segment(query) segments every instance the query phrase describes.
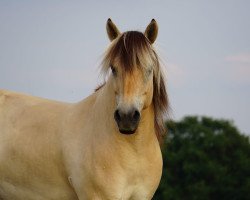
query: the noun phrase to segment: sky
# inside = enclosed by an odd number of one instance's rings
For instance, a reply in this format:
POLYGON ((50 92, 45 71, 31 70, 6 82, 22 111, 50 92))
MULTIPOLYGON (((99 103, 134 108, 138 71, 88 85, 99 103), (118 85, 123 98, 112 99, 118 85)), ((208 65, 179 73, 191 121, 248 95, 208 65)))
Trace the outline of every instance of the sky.
POLYGON ((159 25, 159 35, 154 45, 161 58, 166 76, 167 88, 171 105, 171 111, 170 115, 172 119, 178 120, 187 115, 204 115, 216 118, 223 118, 233 121, 242 133, 250 135, 250 11, 250 1, 244 0, 222 0, 218 1, 192 0, 187 1, 167 0, 140 0, 136 1, 132 0, 121 1, 117 0, 96 1, 84 0, 80 1, 48 0, 39 1, 35 0, 0 0, 0 88, 30 94, 36 96, 67 102, 77 102, 91 94, 96 86, 104 80, 99 74, 100 64, 104 53, 110 43, 107 36, 105 26, 109 16, 121 31, 134 30, 144 31, 153 17, 159 25))

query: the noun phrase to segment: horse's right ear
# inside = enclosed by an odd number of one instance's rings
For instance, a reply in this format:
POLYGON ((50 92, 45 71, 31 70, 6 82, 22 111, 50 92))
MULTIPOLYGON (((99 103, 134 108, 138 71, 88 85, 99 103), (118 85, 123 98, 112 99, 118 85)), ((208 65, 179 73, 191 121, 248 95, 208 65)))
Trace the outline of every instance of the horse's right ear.
POLYGON ((110 40, 111 41, 112 41, 118 37, 119 34, 120 36, 120 32, 116 26, 112 21, 110 18, 107 20, 106 28, 108 36, 110 40))

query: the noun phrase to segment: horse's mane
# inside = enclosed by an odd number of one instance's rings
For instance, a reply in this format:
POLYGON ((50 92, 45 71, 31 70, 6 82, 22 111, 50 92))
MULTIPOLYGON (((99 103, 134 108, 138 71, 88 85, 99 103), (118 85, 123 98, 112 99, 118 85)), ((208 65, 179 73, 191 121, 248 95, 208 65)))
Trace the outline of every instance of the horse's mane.
MULTIPOLYGON (((165 85, 164 77, 161 71, 161 68, 158 56, 157 55, 149 40, 145 37, 143 33, 136 31, 129 31, 124 33, 115 40, 107 51, 104 57, 102 64, 102 72, 107 73, 110 66, 114 61, 114 60, 119 59, 123 72, 130 72, 136 67, 144 67, 149 65, 153 66, 154 73, 153 82, 154 89, 153 94, 154 117, 155 119, 155 129, 156 135, 160 144, 161 144, 166 131, 164 123, 164 115, 166 114, 168 107, 168 98, 165 85)), ((97 89, 98 91, 102 86, 97 89)))

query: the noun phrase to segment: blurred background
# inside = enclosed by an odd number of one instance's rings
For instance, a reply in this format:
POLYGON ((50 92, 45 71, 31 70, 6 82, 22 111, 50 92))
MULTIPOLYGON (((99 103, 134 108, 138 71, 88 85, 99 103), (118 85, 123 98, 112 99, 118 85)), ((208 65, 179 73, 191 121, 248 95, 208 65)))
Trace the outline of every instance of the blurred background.
MULTIPOLYGON (((249 139, 243 135, 250 135, 250 41, 250 0, 227 0, 213 1, 193 0, 185 1, 153 0, 123 1, 115 0, 97 1, 85 0, 81 1, 49 0, 38 1, 28 0, 0 0, 0 88, 67 102, 77 102, 92 93, 95 87, 104 80, 99 75, 99 66, 104 52, 109 44, 105 28, 106 21, 110 17, 121 31, 132 30, 144 31, 151 19, 155 18, 159 25, 159 34, 155 46, 164 64, 164 69, 167 79, 167 84, 171 107, 170 116, 174 123, 181 123, 186 120, 185 116, 210 116, 209 120, 220 119, 225 119, 230 127, 234 127, 236 133, 242 136, 249 146, 249 139)), ((183 130, 179 132, 170 128, 170 135, 173 139, 177 135, 186 132, 194 135, 194 131, 183 130)), ((188 196, 185 192, 183 197, 171 196, 175 199, 202 199, 203 193, 197 197, 183 198, 188 196)), ((208 125, 209 131, 199 131, 204 141, 203 133, 218 134, 217 128, 211 130, 208 125)), ((193 117, 197 120, 185 126, 202 123, 206 128, 208 124, 203 124, 202 117, 193 117)), ((250 190, 250 179, 244 179, 245 186, 250 190)), ((205 181, 196 187, 200 188, 204 184, 212 184, 205 181)), ((245 165, 250 167, 249 161, 243 158, 245 165)), ((158 196, 158 199, 171 199, 170 197, 158 196)), ((189 176, 188 172, 184 171, 177 172, 189 176)), ((246 154, 244 158, 249 156, 249 147, 246 154)), ((169 136, 165 143, 170 144, 169 136)), ((228 135, 228 129, 226 129, 223 133, 228 135)), ((230 149, 239 147, 229 145, 230 149)), ((210 152, 205 148, 202 152, 210 152)), ((230 172, 226 170, 224 177, 230 172)), ((183 146, 179 141, 179 148, 183 146)), ((225 130, 220 126, 219 130, 225 130)), ((218 181, 218 185, 224 183, 218 181)), ((180 191, 175 191, 177 195, 180 191)), ((220 199, 225 199, 223 195, 220 199)), ((174 163, 171 159, 169 162, 174 163)), ((236 184, 244 182, 240 181, 236 184)))

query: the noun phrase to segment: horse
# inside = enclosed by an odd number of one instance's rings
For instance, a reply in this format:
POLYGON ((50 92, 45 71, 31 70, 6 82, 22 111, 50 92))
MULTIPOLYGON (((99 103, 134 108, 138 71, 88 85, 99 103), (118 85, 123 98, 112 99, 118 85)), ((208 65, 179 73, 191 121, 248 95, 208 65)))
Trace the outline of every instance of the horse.
POLYGON ((109 47, 105 53, 101 67, 101 71, 106 78, 103 84, 94 91, 90 96, 76 103, 66 103, 4 90, 0 90, 0 199, 9 200, 67 200, 71 199, 86 200, 148 200, 152 198, 159 184, 162 172, 162 157, 160 143, 165 132, 163 120, 168 107, 168 100, 163 73, 162 73, 159 58, 153 46, 158 34, 158 23, 153 19, 149 24, 144 32, 134 31, 129 31, 121 33, 110 18, 106 24, 107 34, 111 42, 109 47))

